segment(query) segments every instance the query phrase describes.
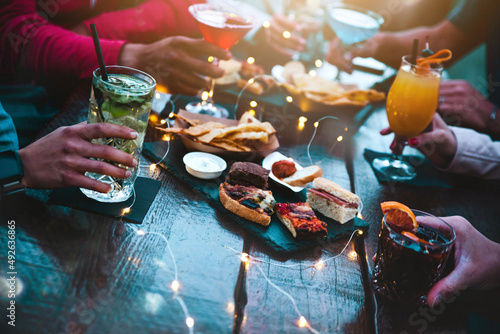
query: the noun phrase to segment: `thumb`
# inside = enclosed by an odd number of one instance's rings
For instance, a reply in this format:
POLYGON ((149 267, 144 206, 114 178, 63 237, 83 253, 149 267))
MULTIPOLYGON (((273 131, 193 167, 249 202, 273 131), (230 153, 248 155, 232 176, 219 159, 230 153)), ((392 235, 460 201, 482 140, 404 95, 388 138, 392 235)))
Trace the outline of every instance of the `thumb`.
POLYGON ((453 297, 453 296, 466 288, 467 286, 465 281, 467 273, 459 265, 447 276, 439 281, 432 287, 427 296, 427 301, 430 306, 434 307, 442 301, 446 301, 453 297))

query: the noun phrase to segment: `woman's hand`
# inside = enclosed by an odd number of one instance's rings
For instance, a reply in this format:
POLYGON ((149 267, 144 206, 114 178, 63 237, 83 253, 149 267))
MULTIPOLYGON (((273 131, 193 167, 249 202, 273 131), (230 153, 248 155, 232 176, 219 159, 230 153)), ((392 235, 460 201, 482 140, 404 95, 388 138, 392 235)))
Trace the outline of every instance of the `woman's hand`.
POLYGON ((135 167, 137 163, 133 156, 110 146, 95 144, 91 143, 92 139, 107 138, 136 139, 138 134, 128 127, 107 123, 85 124, 85 122, 74 126, 62 127, 22 149, 19 152, 23 167, 24 175, 22 182, 25 187, 32 188, 44 188, 48 189, 66 187, 80 187, 105 193, 112 189, 109 185, 85 176, 85 172, 91 172, 110 176, 121 179, 127 178, 131 175, 129 170, 104 161, 93 160, 90 158, 101 159, 131 167, 135 167))
POLYGON ((271 20, 269 28, 266 29, 266 38, 267 42, 276 52, 289 58, 293 57, 293 51, 300 52, 304 51, 306 41, 295 33, 293 32, 299 32, 302 28, 299 22, 297 22, 288 18, 282 14, 275 14, 271 20), (286 30, 291 34, 289 38, 285 38, 283 34, 286 30))

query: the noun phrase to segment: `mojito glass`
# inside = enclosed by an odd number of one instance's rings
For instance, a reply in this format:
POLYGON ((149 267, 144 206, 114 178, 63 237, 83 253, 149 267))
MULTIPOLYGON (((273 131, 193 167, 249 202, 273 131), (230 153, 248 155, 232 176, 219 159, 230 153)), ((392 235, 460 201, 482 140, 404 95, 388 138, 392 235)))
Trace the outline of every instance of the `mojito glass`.
MULTIPOLYGON (((111 190, 107 193, 102 193, 86 189, 80 189, 86 196, 101 202, 121 202, 126 200, 132 195, 134 183, 137 177, 143 142, 146 131, 156 84, 154 78, 147 74, 138 70, 121 66, 107 66, 108 81, 102 80, 100 68, 94 71, 92 84, 88 119, 88 123, 112 123, 126 126, 136 131, 139 136, 134 140, 128 140, 112 138, 102 138, 93 140, 94 143, 111 146, 134 156, 138 163, 134 168, 126 167, 132 173, 128 179, 119 179, 104 175, 88 172, 84 175, 111 185, 111 190)), ((117 164, 120 168, 124 166, 117 164)))

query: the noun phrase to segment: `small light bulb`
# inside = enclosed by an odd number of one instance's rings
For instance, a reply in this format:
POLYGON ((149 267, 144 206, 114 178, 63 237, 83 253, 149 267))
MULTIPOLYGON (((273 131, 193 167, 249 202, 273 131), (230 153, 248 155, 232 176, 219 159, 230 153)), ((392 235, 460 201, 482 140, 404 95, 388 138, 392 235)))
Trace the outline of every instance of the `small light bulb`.
POLYGON ((227 306, 226 308, 228 313, 233 313, 235 309, 235 306, 233 302, 229 302, 228 301, 227 306))
POLYGON ((337 139, 338 143, 339 142, 343 140, 343 136, 338 136, 337 139))
POLYGON ((291 33, 289 31, 285 31, 283 32, 283 36, 285 39, 289 39, 291 37, 291 33))
MULTIPOLYGON (((361 219, 365 219, 364 218, 360 212, 358 212, 357 217, 361 219)), ((360 232, 362 232, 361 229, 360 232)))
POLYGON ((175 280, 173 282, 172 280, 171 286, 170 286, 173 291, 176 292, 179 290, 180 285, 179 281, 175 280))
POLYGON ((164 119, 160 120, 161 125, 162 124, 165 124, 167 122, 165 121, 167 120, 164 119))
POLYGON ((149 167, 150 171, 154 171, 156 168, 156 164, 151 164, 149 167))
POLYGON ((247 61, 249 64, 254 64, 255 63, 255 59, 253 57, 249 57, 248 56, 247 61))
POLYGON ((356 251, 352 250, 354 251, 349 252, 347 256, 349 260, 353 261, 357 259, 357 255, 356 251))
POLYGON ((138 229, 136 233, 139 235, 145 235, 146 233, 146 232, 140 229, 139 230, 138 229))
POLYGON ((299 327, 303 328, 307 326, 308 325, 307 321, 304 316, 300 316, 298 324, 299 327))
POLYGON ((208 99, 209 93, 210 92, 204 91, 203 91, 201 95, 201 99, 204 101, 206 101, 208 99))
POLYGON ((251 109, 248 111, 251 116, 255 116, 256 112, 255 114, 255 110, 251 109))
POLYGON ((249 254, 245 253, 242 253, 240 258, 242 262, 246 263, 249 262, 249 254))
POLYGON ((156 99, 160 99, 161 96, 160 93, 157 92, 155 95, 156 99))
POLYGON ((186 325, 190 328, 192 328, 194 325, 194 319, 192 317, 188 317, 187 319, 186 317, 186 325))
POLYGON ((212 63, 213 62, 215 58, 213 56, 209 56, 208 58, 208 62, 212 63))
POLYGON ((162 138, 163 141, 168 141, 166 142, 170 141, 170 136, 167 134, 165 134, 162 138))
POLYGON ((320 68, 323 64, 322 60, 321 59, 317 59, 315 62, 315 66, 318 68, 320 68))
POLYGON ((262 25, 263 25, 264 28, 269 28, 270 26, 270 21, 264 21, 262 25))
POLYGON ((315 126, 317 128, 319 124, 319 122, 315 122, 314 124, 314 128, 315 126))
POLYGON ((122 210, 122 215, 128 214, 130 211, 130 207, 127 207, 122 210))
POLYGON ((293 98, 291 96, 287 96, 286 99, 286 101, 290 103, 293 102, 293 98))
POLYGON ((307 123, 307 118, 303 116, 299 117, 299 122, 305 123, 306 121, 307 123))
POLYGON ((319 260, 315 265, 316 269, 321 270, 323 267, 324 269, 325 264, 323 260, 319 260))
POLYGON ((254 108, 257 106, 257 102, 255 101, 251 101, 250 104, 251 107, 254 108))
POLYGON ((158 116, 154 114, 151 114, 150 117, 151 122, 155 124, 155 122, 156 124, 158 120, 158 116))
MULTIPOLYGON (((362 230, 358 230, 358 235, 363 235, 364 232, 362 230)), ((360 216, 360 214, 357 215, 360 216)))
POLYGON ((345 131, 347 132, 348 131, 348 127, 345 127, 345 131))
POLYGON ((310 69, 309 74, 311 77, 316 77, 317 73, 315 70, 311 70, 310 69))
POLYGON ((171 118, 173 118, 175 114, 173 113, 175 112, 171 112, 168 117, 171 118))
POLYGON ((248 84, 253 84, 255 80, 252 78, 248 80, 248 84))

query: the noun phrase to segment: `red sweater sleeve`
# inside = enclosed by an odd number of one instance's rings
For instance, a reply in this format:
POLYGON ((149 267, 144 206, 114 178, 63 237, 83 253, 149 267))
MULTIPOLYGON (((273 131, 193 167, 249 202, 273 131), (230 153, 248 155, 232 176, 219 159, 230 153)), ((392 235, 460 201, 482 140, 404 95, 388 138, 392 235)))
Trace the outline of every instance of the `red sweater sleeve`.
POLYGON ((95 23, 98 28, 99 36, 109 39, 121 39, 133 42, 142 43, 151 43, 165 37, 177 35, 192 36, 198 36, 199 32, 196 21, 188 11, 188 7, 194 3, 205 2, 198 0, 149 0, 132 8, 125 9, 104 13, 91 19, 85 21, 84 24, 90 34, 90 24, 95 23))
MULTIPOLYGON (((36 9, 36 2, 32 0, 17 0, 0 9, 0 15, 2 22, 0 26, 0 36, 2 40, 0 44, 0 51, 1 59, 0 72, 8 77, 16 76, 27 73, 32 78, 45 80, 56 77, 85 78, 90 78, 94 69, 98 67, 98 63, 94 49, 92 38, 79 35, 49 23, 44 16, 38 13, 36 9)), ((125 41, 101 39, 101 45, 106 64, 116 64, 120 50, 125 41)))

